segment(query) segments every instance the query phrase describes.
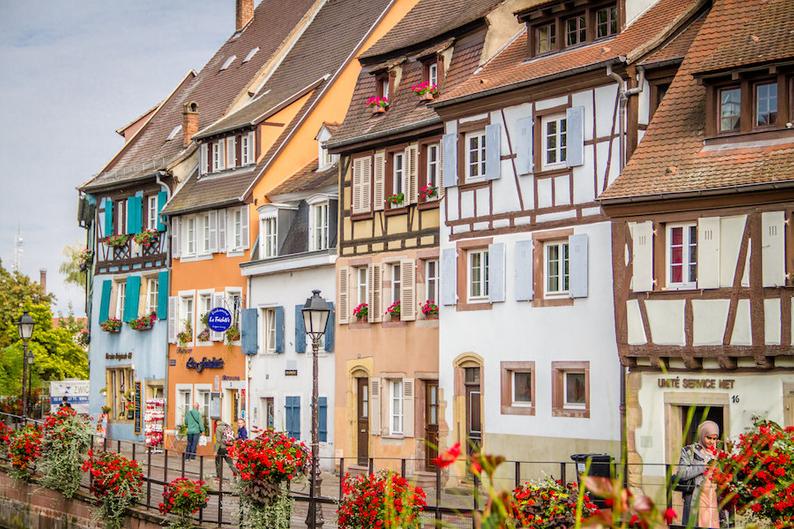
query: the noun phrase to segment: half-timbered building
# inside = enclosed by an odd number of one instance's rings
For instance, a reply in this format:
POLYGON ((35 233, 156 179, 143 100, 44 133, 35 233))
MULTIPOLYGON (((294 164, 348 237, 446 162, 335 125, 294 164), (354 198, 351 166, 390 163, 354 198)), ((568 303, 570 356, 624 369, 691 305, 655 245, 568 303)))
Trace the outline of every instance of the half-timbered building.
MULTIPOLYGON (((610 279, 612 259, 610 225, 596 199, 617 176, 647 125, 651 109, 652 82, 637 62, 653 51, 672 42, 696 18, 701 2, 672 0, 631 1, 529 2, 514 13, 522 26, 506 47, 462 84, 443 94, 433 106, 445 121, 442 143, 443 191, 440 266, 440 320, 439 383, 448 404, 443 421, 451 426, 446 440, 474 447, 482 444, 514 461, 566 461, 574 453, 605 453, 618 457, 622 371, 616 352, 610 279)), ((521 475, 557 474, 559 466, 525 465, 521 475)))
POLYGON ((644 138, 625 170, 600 198, 605 211, 612 219, 612 261, 617 345, 621 360, 627 368, 627 425, 630 462, 647 464, 631 466, 633 483, 664 483, 664 463, 676 464, 681 445, 691 441, 697 423, 708 417, 719 424, 723 438, 739 436, 756 415, 790 425, 794 423, 794 361, 791 295, 794 259, 792 223, 794 172, 794 71, 791 67, 794 51, 792 5, 784 0, 760 2, 716 0, 706 16, 644 138))

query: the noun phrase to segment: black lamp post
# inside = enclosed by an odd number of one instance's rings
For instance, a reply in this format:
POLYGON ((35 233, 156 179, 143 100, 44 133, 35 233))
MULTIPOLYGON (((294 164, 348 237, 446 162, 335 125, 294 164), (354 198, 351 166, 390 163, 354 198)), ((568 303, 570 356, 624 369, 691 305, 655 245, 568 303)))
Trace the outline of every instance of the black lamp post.
POLYGON ((33 357, 28 350, 28 342, 33 333, 35 323, 33 319, 29 314, 28 311, 24 311, 17 323, 19 336, 23 342, 23 362, 22 385, 22 416, 25 417, 27 413, 28 398, 28 394, 26 390, 26 383, 28 383, 28 369, 32 367, 33 357))
POLYGON ((317 497, 322 481, 320 475, 318 460, 319 456, 319 422, 318 355, 320 342, 325 333, 331 309, 330 305, 321 297, 319 290, 313 290, 312 298, 308 298, 302 310, 305 332, 310 336, 312 343, 313 366, 312 371, 313 382, 312 393, 312 423, 311 427, 312 437, 311 449, 312 453, 310 483, 310 500, 306 523, 310 529, 321 528, 324 523, 322 511, 322 507, 317 504, 317 497))

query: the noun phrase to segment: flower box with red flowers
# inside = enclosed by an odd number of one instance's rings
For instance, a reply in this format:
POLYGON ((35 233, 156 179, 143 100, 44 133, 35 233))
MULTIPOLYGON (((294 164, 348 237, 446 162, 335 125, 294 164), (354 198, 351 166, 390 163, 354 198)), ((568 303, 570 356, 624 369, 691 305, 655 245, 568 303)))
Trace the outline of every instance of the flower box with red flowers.
POLYGON ((422 201, 426 201, 437 198, 438 194, 438 187, 428 184, 419 189, 419 199, 422 201))
POLYGON ((439 307, 431 300, 427 300, 419 307, 422 313, 426 319, 438 319, 439 307))
POLYGON ((385 314, 391 317, 392 320, 400 320, 401 310, 400 300, 397 300, 390 305, 386 310, 385 314))
POLYGON ((117 234, 106 237, 104 241, 106 245, 113 248, 125 246, 128 242, 130 240, 131 236, 127 234, 117 234))
POLYGON ((191 515, 197 512, 208 505, 209 490, 208 486, 202 481, 179 477, 164 485, 163 494, 163 501, 159 504, 158 508, 161 513, 174 515, 179 521, 184 523, 180 527, 189 527, 193 525, 190 519, 191 515))
POLYGON ((423 100, 431 100, 438 95, 438 89, 436 84, 432 84, 428 82, 421 82, 411 86, 411 90, 416 94, 423 100))
POLYGON ((390 104, 389 99, 385 97, 374 96, 367 99, 367 106, 375 113, 383 113, 389 108, 390 104))
POLYGON ((142 316, 136 319, 130 321, 129 324, 132 329, 140 331, 149 330, 153 327, 156 321, 157 317, 155 312, 150 313, 152 314, 142 316))
POLYGON ((398 193, 389 195, 385 198, 385 202, 391 206, 401 206, 404 202, 405 198, 404 193, 398 193))
POLYGON ((361 321, 367 318, 368 314, 368 303, 361 303, 354 308, 353 313, 354 317, 356 317, 357 321, 361 321))
POLYGON ((382 471, 376 474, 362 475, 351 477, 348 473, 344 476, 342 484, 342 497, 337 511, 338 517, 338 525, 339 529, 384 528, 418 529, 424 526, 420 517, 426 505, 426 495, 422 488, 413 486, 403 477, 391 472, 382 471))
POLYGON ((122 325, 122 321, 117 318, 110 318, 99 324, 101 328, 104 332, 113 333, 119 333, 121 329, 122 325))
POLYGON ((151 246, 157 242, 161 233, 155 229, 147 229, 134 235, 133 240, 138 244, 142 246, 147 248, 151 246))

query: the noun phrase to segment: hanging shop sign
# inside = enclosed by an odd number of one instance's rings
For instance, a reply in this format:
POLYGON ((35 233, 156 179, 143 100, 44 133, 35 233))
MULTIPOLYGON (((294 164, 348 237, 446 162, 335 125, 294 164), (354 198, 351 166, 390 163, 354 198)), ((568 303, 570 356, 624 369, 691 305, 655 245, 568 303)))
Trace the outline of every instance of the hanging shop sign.
POLYGON ((224 360, 216 357, 211 358, 203 357, 200 361, 196 361, 192 356, 187 361, 185 365, 186 369, 194 369, 197 373, 201 373, 205 369, 224 369, 224 360))
POLYGON ((232 318, 231 314, 227 309, 220 307, 216 307, 209 311, 207 319, 207 325, 212 331, 219 332, 224 332, 230 328, 232 323, 232 318))

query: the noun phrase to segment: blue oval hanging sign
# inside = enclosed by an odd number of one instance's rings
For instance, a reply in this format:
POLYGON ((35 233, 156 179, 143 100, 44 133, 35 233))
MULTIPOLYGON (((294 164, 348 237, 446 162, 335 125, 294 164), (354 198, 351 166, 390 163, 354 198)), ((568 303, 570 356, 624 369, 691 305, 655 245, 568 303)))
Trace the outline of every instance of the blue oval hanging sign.
POLYGON ((232 323, 232 318, 231 313, 226 309, 221 307, 217 307, 209 310, 207 324, 211 330, 217 332, 224 332, 229 329, 232 323))

